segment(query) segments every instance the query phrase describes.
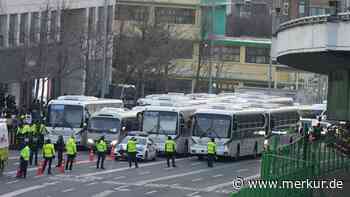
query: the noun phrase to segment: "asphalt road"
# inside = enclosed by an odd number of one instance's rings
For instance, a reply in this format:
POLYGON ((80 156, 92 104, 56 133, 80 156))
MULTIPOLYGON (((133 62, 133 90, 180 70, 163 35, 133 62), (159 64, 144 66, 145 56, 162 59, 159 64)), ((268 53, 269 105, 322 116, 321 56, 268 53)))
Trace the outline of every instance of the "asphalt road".
MULTIPOLYGON (((256 159, 247 159, 239 161, 227 161, 216 162, 214 168, 208 168, 205 160, 201 161, 194 157, 179 158, 176 161, 177 168, 167 168, 165 158, 158 158, 156 161, 139 163, 139 169, 129 168, 127 162, 110 160, 106 161, 105 166, 106 170, 96 169, 95 161, 89 162, 87 153, 83 152, 78 155, 76 164, 71 172, 67 171, 62 175, 57 169, 53 170, 53 175, 48 175, 36 176, 37 167, 29 167, 27 179, 19 179, 14 177, 18 166, 17 152, 12 152, 8 166, 4 174, 0 179, 0 197, 11 197, 15 196, 36 197, 60 197, 64 196, 81 197, 103 197, 112 196, 135 197, 151 196, 158 197, 226 197, 233 191, 232 184, 232 180, 238 176, 247 178, 257 176, 259 172, 260 160, 256 159)), ((56 160, 52 163, 56 164, 56 160)))

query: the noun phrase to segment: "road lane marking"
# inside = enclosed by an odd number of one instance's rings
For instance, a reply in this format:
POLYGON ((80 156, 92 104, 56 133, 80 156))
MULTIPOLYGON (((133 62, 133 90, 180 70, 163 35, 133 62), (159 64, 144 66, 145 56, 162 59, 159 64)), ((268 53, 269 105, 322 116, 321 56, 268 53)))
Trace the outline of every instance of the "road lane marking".
POLYGON ((114 188, 114 190, 119 191, 130 191, 130 189, 126 188, 129 186, 127 185, 122 185, 124 186, 120 186, 116 188, 114 188))
MULTIPOLYGON (((229 186, 233 184, 233 180, 231 181, 215 185, 210 186, 206 188, 203 188, 202 190, 207 192, 211 192, 224 187, 229 186)), ((256 174, 248 177, 243 178, 246 180, 252 179, 260 176, 260 174, 256 174)))
POLYGON ((191 197, 200 193, 201 192, 196 191, 198 192, 194 192, 186 195, 187 197, 191 197))
POLYGON ((191 180, 191 182, 197 182, 203 180, 203 178, 199 178, 191 180))
POLYGON ((110 195, 116 191, 111 190, 107 190, 105 191, 104 191, 100 193, 95 194, 91 197, 106 197, 110 195))
POLYGON ((38 185, 25 188, 21 189, 15 191, 0 195, 0 197, 14 197, 28 192, 44 188, 52 185, 55 185, 60 182, 52 182, 50 183, 45 183, 38 185))
POLYGON ((141 186, 150 183, 160 181, 172 179, 186 176, 191 175, 197 174, 214 170, 225 168, 232 167, 229 165, 222 165, 224 166, 220 166, 213 168, 200 169, 200 170, 193 171, 182 173, 157 178, 145 180, 136 182, 135 184, 141 186))
POLYGON ((98 182, 93 182, 86 184, 86 186, 90 186, 98 184, 98 182))
POLYGON ((65 193, 75 191, 75 188, 68 188, 70 189, 62 190, 62 193, 65 193))
POLYGON ((12 184, 20 181, 18 180, 14 180, 16 181, 12 181, 5 183, 8 184, 12 184))
POLYGON ((149 171, 143 171, 145 172, 140 172, 139 175, 146 175, 152 173, 149 171))
POLYGON ((195 162, 197 163, 192 163, 191 166, 196 166, 202 164, 199 162, 195 162))
POLYGON ((236 171, 239 173, 242 172, 250 171, 247 169, 241 169, 236 171))
POLYGON ((218 174, 213 176, 212 177, 212 178, 216 178, 224 176, 222 174, 218 174))
MULTIPOLYGON (((114 169, 102 171, 100 172, 88 173, 79 175, 79 177, 86 177, 98 175, 108 174, 112 173, 117 172, 128 170, 131 170, 131 168, 127 167, 124 167, 120 168, 114 169)), ((141 165, 139 165, 139 168, 147 167, 162 164, 165 162, 163 161, 157 161, 159 162, 154 162, 141 165)), ((192 158, 190 157, 186 158, 176 160, 178 161, 185 160, 188 160, 192 158)))
POLYGON ((127 177, 125 176, 118 176, 112 179, 116 180, 123 179, 127 177))
POLYGON ((157 192, 156 190, 151 190, 153 191, 146 192, 145 195, 148 195, 153 194, 157 192))

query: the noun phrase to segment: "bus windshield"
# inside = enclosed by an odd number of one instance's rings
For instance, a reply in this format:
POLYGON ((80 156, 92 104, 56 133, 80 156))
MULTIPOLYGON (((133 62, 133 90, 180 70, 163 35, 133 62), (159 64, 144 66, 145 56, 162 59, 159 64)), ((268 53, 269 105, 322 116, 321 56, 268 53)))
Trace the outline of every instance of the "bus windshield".
POLYGON ((197 114, 195 117, 195 122, 193 130, 193 136, 202 137, 226 138, 230 138, 231 136, 230 128, 231 122, 231 116, 224 115, 210 114, 197 114))
POLYGON ((120 120, 115 118, 96 117, 93 118, 92 117, 89 123, 89 130, 92 130, 98 132, 109 132, 116 133, 119 131, 120 125, 120 120))
POLYGON ((67 105, 57 104, 53 104, 49 106, 48 113, 48 126, 53 127, 61 127, 76 128, 80 128, 82 127, 83 115, 83 107, 81 106, 67 105))
POLYGON ((178 116, 176 112, 164 112, 150 111, 146 111, 145 113, 144 111, 143 124, 143 131, 154 134, 155 134, 176 135, 177 127, 177 122, 178 116))

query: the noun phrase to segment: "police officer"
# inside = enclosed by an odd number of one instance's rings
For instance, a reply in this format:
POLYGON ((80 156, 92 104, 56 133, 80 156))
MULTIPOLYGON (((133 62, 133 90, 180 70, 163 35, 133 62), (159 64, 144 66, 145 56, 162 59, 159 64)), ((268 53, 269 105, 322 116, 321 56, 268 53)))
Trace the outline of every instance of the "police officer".
POLYGON ((97 153, 98 157, 96 166, 97 170, 100 166, 102 168, 100 169, 105 169, 104 166, 104 162, 107 149, 107 144, 106 144, 104 136, 102 136, 98 141, 96 144, 97 153), (100 164, 101 162, 101 166, 100 164))
POLYGON ((21 177, 26 178, 28 163, 30 155, 30 146, 29 148, 28 144, 25 144, 23 149, 21 150, 20 155, 20 170, 19 177, 21 177))
POLYGON ((213 167, 213 163, 216 153, 216 145, 214 137, 213 139, 212 137, 211 141, 208 142, 207 147, 207 155, 208 163, 208 167, 213 167))
POLYGON ((68 140, 66 144, 67 158, 67 160, 65 168, 67 171, 69 166, 69 170, 72 170, 72 166, 76 155, 77 154, 77 150, 76 143, 74 137, 75 136, 71 136, 68 140))
POLYGON ((38 153, 40 145, 40 142, 39 137, 35 131, 31 133, 29 139, 29 145, 31 150, 30 155, 29 164, 32 165, 33 163, 33 156, 34 158, 34 165, 37 166, 38 164, 38 153))
POLYGON ((24 128, 24 124, 21 123, 17 128, 17 132, 16 132, 18 147, 20 151, 22 149, 24 144, 23 145, 24 141, 25 133, 24 128))
POLYGON ((62 164, 63 158, 63 154, 65 147, 65 145, 64 140, 62 135, 61 134, 58 138, 58 140, 56 142, 56 149, 58 158, 58 162, 56 166, 56 167, 60 167, 62 164))
POLYGON ((175 141, 170 137, 172 136, 168 136, 168 138, 165 143, 165 153, 167 160, 167 166, 170 167, 170 158, 172 161, 172 166, 175 167, 176 167, 175 162, 175 157, 176 145, 175 141))
POLYGON ((133 136, 132 138, 128 140, 127 147, 128 158, 129 164, 130 169, 132 167, 132 163, 134 160, 135 164, 135 168, 138 168, 137 157, 136 159, 137 149, 137 143, 135 138, 133 136))
POLYGON ((55 151, 54 146, 51 142, 50 139, 47 139, 45 144, 44 144, 42 152, 43 152, 44 163, 43 165, 42 172, 44 172, 47 164, 48 162, 48 174, 51 174, 51 168, 52 160, 55 156, 55 151))

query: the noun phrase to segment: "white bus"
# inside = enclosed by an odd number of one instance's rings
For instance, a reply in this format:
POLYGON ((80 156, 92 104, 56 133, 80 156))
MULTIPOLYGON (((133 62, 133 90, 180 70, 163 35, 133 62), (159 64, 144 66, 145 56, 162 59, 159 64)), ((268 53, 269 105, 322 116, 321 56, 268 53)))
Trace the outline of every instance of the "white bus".
POLYGON ((113 99, 100 99, 95 97, 81 96, 62 96, 57 99, 50 101, 48 107, 48 112, 47 123, 46 128, 48 132, 45 138, 51 139, 52 142, 55 143, 61 134, 66 141, 70 135, 74 135, 78 145, 84 145, 83 142, 86 142, 86 132, 84 132, 87 125, 88 120, 92 114, 106 107, 123 108, 123 103, 121 100, 113 99))
POLYGON ((89 121, 87 129, 87 140, 86 145, 94 145, 96 141, 101 137, 104 136, 106 141, 107 141, 108 145, 115 145, 120 142, 121 139, 126 136, 128 131, 135 131, 139 130, 139 123, 137 119, 137 115, 138 111, 127 110, 120 108, 105 108, 93 114, 89 121))
POLYGON ((176 142, 176 150, 178 154, 187 154, 189 149, 190 129, 191 122, 191 117, 196 110, 196 106, 199 106, 199 103, 191 105, 189 102, 187 106, 181 104, 173 106, 147 106, 142 113, 142 120, 141 126, 142 131, 149 134, 149 137, 156 143, 158 153, 164 153, 164 145, 166 140, 170 135, 176 142))
POLYGON ((196 155, 200 158, 207 155, 207 144, 210 139, 214 138, 217 145, 217 155, 223 157, 236 158, 247 155, 256 155, 262 152, 266 133, 267 119, 265 111, 262 109, 247 109, 243 110, 221 109, 203 109, 198 111, 193 115, 192 137, 190 149, 192 155, 196 155))

